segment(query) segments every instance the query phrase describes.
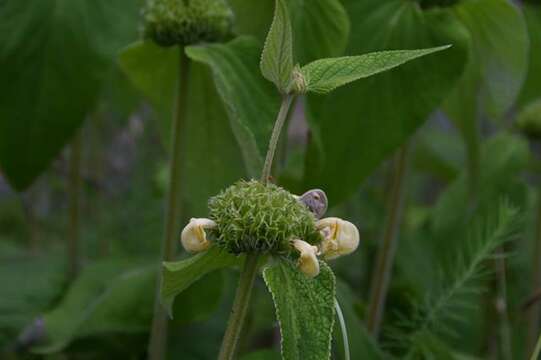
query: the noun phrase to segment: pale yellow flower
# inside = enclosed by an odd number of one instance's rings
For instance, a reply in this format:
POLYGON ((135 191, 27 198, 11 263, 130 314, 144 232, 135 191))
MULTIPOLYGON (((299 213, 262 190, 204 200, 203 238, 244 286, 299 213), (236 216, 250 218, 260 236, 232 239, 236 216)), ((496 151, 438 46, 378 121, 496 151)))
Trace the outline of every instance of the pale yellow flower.
POLYGON ((188 224, 183 230, 181 234, 181 242, 184 248, 189 252, 199 252, 209 249, 210 243, 207 239, 205 229, 210 229, 216 227, 217 225, 214 221, 204 218, 192 218, 188 224))
POLYGON ((300 254, 297 265, 301 271, 305 274, 310 277, 316 277, 319 273, 319 262, 316 255, 317 255, 318 249, 316 246, 313 246, 306 242, 302 240, 293 240, 293 245, 300 254))
POLYGON ((317 221, 316 226, 321 233, 324 239, 320 245, 320 254, 327 259, 333 259, 343 255, 349 254, 356 250, 359 244, 359 232, 355 225, 350 222, 334 217, 329 217, 317 221))

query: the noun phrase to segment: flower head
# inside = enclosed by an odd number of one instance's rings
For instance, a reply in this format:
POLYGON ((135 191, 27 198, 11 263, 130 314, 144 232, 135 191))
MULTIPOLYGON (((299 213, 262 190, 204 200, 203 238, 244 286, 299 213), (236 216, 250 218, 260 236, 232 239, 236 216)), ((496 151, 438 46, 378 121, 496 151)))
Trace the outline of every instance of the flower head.
POLYGON ((234 254, 247 253, 266 253, 276 255, 286 255, 292 252, 291 241, 295 239, 301 239, 311 244, 317 244, 323 240, 315 225, 315 218, 313 213, 290 193, 284 189, 272 184, 264 184, 258 181, 241 181, 231 186, 213 198, 209 202, 210 216, 218 225, 213 232, 215 236, 217 245, 234 254))

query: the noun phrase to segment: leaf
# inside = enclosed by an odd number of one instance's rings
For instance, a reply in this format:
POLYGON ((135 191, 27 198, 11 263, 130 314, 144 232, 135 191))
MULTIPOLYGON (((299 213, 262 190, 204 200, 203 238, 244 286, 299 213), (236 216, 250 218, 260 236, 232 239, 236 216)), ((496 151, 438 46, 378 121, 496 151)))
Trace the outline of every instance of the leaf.
POLYGON ((330 57, 334 57, 342 55, 347 46, 350 29, 350 23, 348 15, 344 7, 339 0, 320 0, 316 1, 294 0, 288 0, 291 17, 293 32, 293 42, 297 61, 302 64, 319 59, 330 57))
POLYGON ((497 120, 501 118, 509 109, 516 99, 525 75, 527 59, 528 41, 524 20, 519 10, 511 2, 504 0, 481 0, 462 2, 456 6, 454 12, 456 17, 467 27, 472 39, 467 67, 460 81, 445 103, 444 110, 460 131, 466 145, 471 181, 470 187, 475 191, 475 180, 479 177, 477 173, 479 166, 480 149, 479 138, 479 116, 485 114, 497 120))
POLYGON ((398 333, 395 337, 401 342, 409 343, 410 355, 425 342, 419 338, 428 335, 432 336, 436 339, 443 336, 448 338, 455 337, 454 327, 462 323, 469 328, 471 318, 464 318, 464 314, 472 311, 477 312, 475 305, 479 300, 476 296, 481 294, 486 283, 481 281, 487 275, 489 260, 493 259, 497 249, 502 247, 505 243, 518 238, 522 229, 521 216, 517 210, 503 201, 500 205, 492 208, 481 220, 477 219, 468 226, 469 234, 467 241, 463 242, 459 252, 459 257, 453 266, 439 282, 445 285, 423 303, 418 305, 413 317, 401 325, 408 333, 408 335, 398 333))
POLYGON ((169 141, 170 126, 171 122, 173 104, 175 93, 176 79, 178 78, 179 66, 179 58, 178 49, 174 48, 164 48, 157 45, 152 42, 143 42, 139 41, 129 45, 120 52, 119 57, 119 63, 120 67, 138 90, 149 100, 160 119, 162 134, 165 142, 169 141))
POLYGON ((273 21, 269 30, 261 56, 260 68, 264 77, 275 84, 280 92, 285 93, 288 89, 293 68, 293 38, 290 18, 288 8, 284 0, 276 0, 275 5, 275 9, 273 21))
POLYGON ((527 142, 519 137, 503 133, 493 137, 484 144, 481 150, 481 162, 482 166, 480 174, 479 185, 478 204, 476 208, 472 209, 469 199, 467 171, 463 171, 460 175, 440 196, 432 214, 433 218, 434 230, 439 233, 464 227, 473 214, 479 211, 479 207, 492 207, 494 199, 506 194, 506 190, 514 177, 518 176, 527 166, 529 157, 529 151, 527 142))
POLYGON ((264 269, 263 276, 266 284, 273 297, 282 337, 281 349, 283 359, 287 360, 298 359, 330 359, 331 340, 334 321, 335 278, 330 268, 324 263, 320 261, 320 274, 315 278, 309 278, 302 273, 289 260, 281 259, 271 266, 264 269))
POLYGON ((258 350, 260 351, 253 352, 246 355, 241 358, 241 360, 280 360, 281 358, 279 353, 273 350, 258 350))
POLYGON ((529 66, 526 78, 519 99, 519 103, 522 105, 529 103, 535 99, 541 97, 541 4, 536 4, 529 2, 524 2, 522 8, 528 31, 530 43, 529 52, 529 66))
POLYGON ((455 14, 468 29, 472 38, 471 58, 468 65, 472 70, 467 72, 454 93, 455 96, 463 96, 464 86, 473 86, 480 92, 480 96, 476 96, 479 100, 478 106, 490 116, 497 119, 504 114, 514 102, 522 86, 527 68, 528 44, 528 35, 524 19, 518 7, 506 0, 479 0, 461 2, 455 9, 455 14))
MULTIPOLYGON (((187 102, 188 106, 182 133, 180 162, 182 209, 186 221, 191 217, 204 217, 208 214, 207 199, 245 175, 245 168, 239 148, 227 119, 227 112, 217 92, 209 69, 203 64, 190 62, 188 97, 187 102)), ((175 87, 179 66, 179 48, 164 49, 150 43, 138 42, 127 48, 120 55, 121 67, 138 90, 148 98, 156 112, 157 118, 161 123, 163 137, 166 142, 170 138, 172 110, 176 92, 175 87)))
MULTIPOLYGON (((350 27, 349 16, 339 0, 320 0, 316 1, 294 0, 288 0, 287 4, 290 12, 293 32, 293 46, 297 61, 304 64, 314 60, 329 57, 341 56, 347 45, 350 27)), ((256 2, 249 0, 231 0, 230 3, 235 13, 235 28, 238 34, 257 36, 258 40, 264 41, 265 36, 272 21, 272 12, 274 5, 274 0, 260 0, 256 2)))
MULTIPOLYGON (((64 261, 56 254, 46 254, 38 256, 28 256, 21 252, 8 257, 8 248, 3 246, 0 250, 2 257, 0 261, 0 306, 0 347, 4 348, 7 342, 12 343, 18 333, 29 323, 50 307, 62 292, 66 281, 64 261)), ((19 249, 13 249, 14 253, 19 249)))
POLYGON ((307 115, 312 137, 307 149, 304 178, 301 188, 323 188, 327 193, 331 206, 344 200, 358 188, 363 180, 368 176, 418 129, 441 103, 459 78, 465 64, 468 35, 465 29, 447 9, 422 11, 416 2, 396 0, 372 0, 360 1, 348 0, 343 2, 353 20, 348 55, 393 49, 411 49, 428 48, 450 44, 454 46, 448 50, 419 59, 387 72, 336 90, 323 98, 317 95, 308 95, 307 115))
POLYGON ((28 187, 49 165, 75 133, 94 106, 107 71, 118 48, 128 43, 136 34, 137 2, 126 0, 117 1, 99 0, 75 0, 71 1, 45 0, 36 3, 30 0, 7 0, 0 4, 0 76, 3 85, 0 90, 0 165, 10 184, 19 191, 28 187))
POLYGON ((226 267, 233 266, 239 263, 240 259, 222 250, 215 245, 207 251, 177 262, 164 262, 162 272, 162 276, 160 293, 162 304, 172 317, 172 307, 176 297, 183 291, 207 273, 226 267))
POLYGON ((356 56, 351 56, 336 58, 330 58, 317 60, 302 67, 302 72, 307 82, 307 90, 313 92, 325 94, 339 87, 354 81, 374 75, 394 68, 414 59, 449 48, 451 46, 443 46, 434 48, 414 50, 396 50, 377 52, 356 56))
POLYGON ((256 67, 260 58, 260 47, 253 38, 242 36, 226 44, 209 44, 188 47, 185 52, 192 60, 206 64, 212 69, 215 83, 222 100, 226 104, 232 127, 242 151, 247 168, 251 177, 259 177, 261 171, 264 158, 279 104, 279 98, 273 86, 262 78, 256 67))
MULTIPOLYGON (((43 316, 46 336, 44 341, 32 350, 38 353, 50 353, 59 351, 69 345, 73 340, 90 336, 114 333, 143 333, 148 331, 148 325, 152 320, 155 296, 154 290, 158 275, 158 267, 141 261, 111 259, 111 260, 98 262, 87 267, 72 285, 64 298, 56 308, 43 316)), ((222 286, 222 276, 205 277, 200 286, 190 288, 179 300, 174 312, 179 315, 174 321, 180 324, 199 320, 211 314, 220 301, 222 286), (190 308, 189 313, 185 308, 190 308)))

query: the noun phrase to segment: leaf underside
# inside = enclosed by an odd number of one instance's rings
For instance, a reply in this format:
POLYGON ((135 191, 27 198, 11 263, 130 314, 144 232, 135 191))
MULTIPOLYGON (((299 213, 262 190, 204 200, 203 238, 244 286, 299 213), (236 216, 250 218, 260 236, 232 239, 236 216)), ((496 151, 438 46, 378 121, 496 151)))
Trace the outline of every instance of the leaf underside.
POLYGON ((162 279, 160 292, 162 304, 166 309, 171 317, 172 315, 172 308, 175 297, 207 273, 226 267, 233 266, 239 263, 241 258, 228 253, 213 245, 210 249, 205 252, 190 257, 184 260, 173 262, 164 262, 162 272, 162 279))
POLYGON ((309 278, 305 275, 291 262, 285 259, 281 259, 274 264, 266 268, 263 273, 264 280, 272 295, 280 327, 282 340, 281 344, 282 356, 285 360, 298 360, 302 359, 315 360, 330 359, 331 340, 335 316, 334 300, 335 296, 335 278, 330 268, 325 263, 320 262, 320 274, 315 278, 309 278))

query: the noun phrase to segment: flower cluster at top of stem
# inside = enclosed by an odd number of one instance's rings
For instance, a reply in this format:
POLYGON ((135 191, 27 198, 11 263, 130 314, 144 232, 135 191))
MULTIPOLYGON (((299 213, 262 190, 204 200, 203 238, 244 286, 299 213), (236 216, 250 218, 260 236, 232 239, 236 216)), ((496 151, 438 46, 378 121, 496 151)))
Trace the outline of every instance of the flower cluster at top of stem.
POLYGON ((217 227, 210 232, 215 236, 217 245, 234 254, 251 253, 285 254, 289 253, 291 248, 290 243, 293 239, 302 239, 311 244, 319 244, 322 238, 315 226, 315 216, 289 192, 273 184, 264 184, 258 181, 251 181, 241 181, 231 186, 213 198, 209 200, 210 218, 217 223, 217 227))
POLYGON ((199 252, 208 249, 213 243, 231 253, 236 254, 249 253, 287 256, 296 259, 299 269, 311 278, 319 274, 319 256, 329 260, 353 252, 359 245, 359 233, 355 225, 342 219, 330 217, 317 220, 326 210, 326 197, 323 191, 316 189, 308 192, 301 196, 296 196, 275 185, 253 181, 240 181, 209 200, 210 219, 192 219, 182 232, 181 243, 188 252, 199 252))
POLYGON ((225 40, 232 32, 233 13, 225 0, 148 0, 143 10, 144 26, 144 37, 152 40, 162 46, 187 45, 205 42, 215 42, 225 40))

